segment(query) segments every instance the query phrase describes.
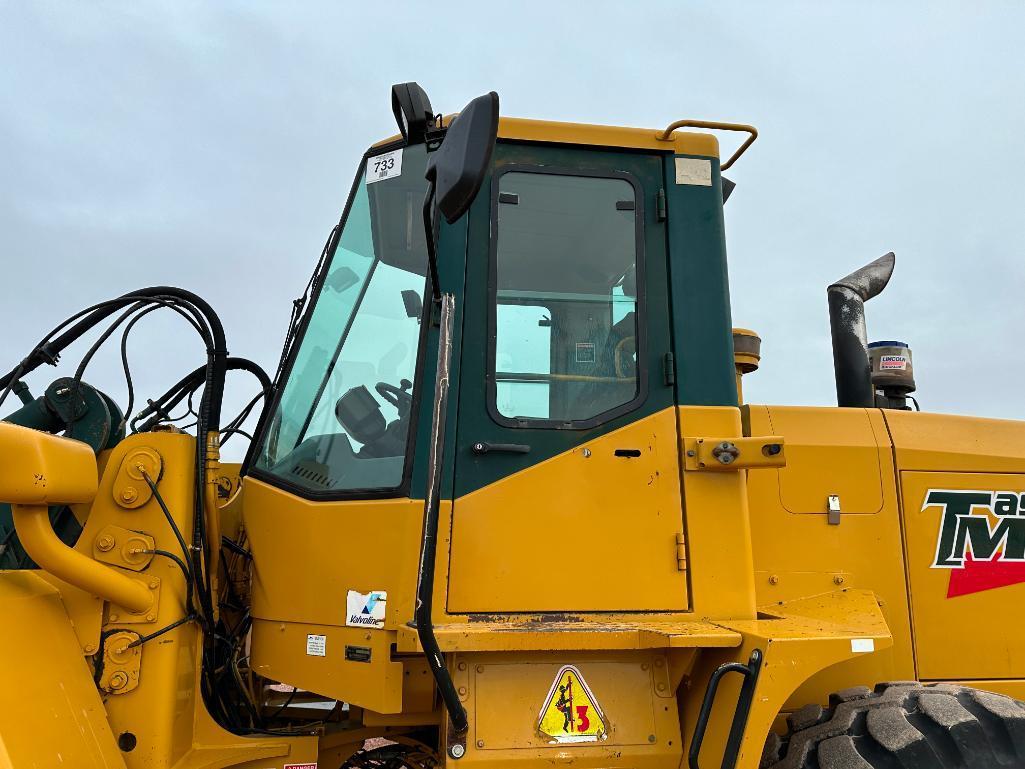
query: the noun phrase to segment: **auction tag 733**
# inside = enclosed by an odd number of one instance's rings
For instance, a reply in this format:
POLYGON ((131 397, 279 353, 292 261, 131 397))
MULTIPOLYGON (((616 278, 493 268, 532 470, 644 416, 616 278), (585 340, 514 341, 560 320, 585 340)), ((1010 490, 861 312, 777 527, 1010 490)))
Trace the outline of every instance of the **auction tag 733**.
POLYGON ((367 159, 366 178, 367 184, 401 176, 402 149, 371 157, 367 159))

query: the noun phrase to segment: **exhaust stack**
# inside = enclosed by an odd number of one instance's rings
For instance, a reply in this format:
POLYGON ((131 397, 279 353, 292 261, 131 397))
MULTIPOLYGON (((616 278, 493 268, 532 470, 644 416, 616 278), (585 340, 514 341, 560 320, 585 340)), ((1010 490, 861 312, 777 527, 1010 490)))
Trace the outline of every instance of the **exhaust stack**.
POLYGON ((871 378, 871 365, 868 350, 864 303, 882 292, 890 280, 895 264, 895 254, 890 252, 829 286, 827 290, 838 406, 869 408, 875 405, 874 389, 871 378))

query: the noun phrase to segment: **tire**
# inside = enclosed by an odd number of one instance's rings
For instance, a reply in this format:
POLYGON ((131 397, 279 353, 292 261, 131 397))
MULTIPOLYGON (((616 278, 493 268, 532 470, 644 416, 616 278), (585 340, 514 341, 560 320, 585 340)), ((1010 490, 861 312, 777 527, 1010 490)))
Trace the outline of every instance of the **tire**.
POLYGON ((760 766, 767 769, 1025 769, 1025 704, 999 694, 953 685, 923 685, 914 681, 879 684, 874 692, 862 686, 831 695, 828 708, 810 704, 788 716, 789 729, 785 736, 769 734, 760 766))

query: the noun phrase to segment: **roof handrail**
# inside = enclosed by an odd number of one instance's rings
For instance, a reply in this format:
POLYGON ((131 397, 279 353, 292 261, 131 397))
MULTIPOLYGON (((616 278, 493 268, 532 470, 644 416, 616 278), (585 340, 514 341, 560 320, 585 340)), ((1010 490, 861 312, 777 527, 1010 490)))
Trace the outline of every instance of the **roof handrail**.
POLYGON ((745 124, 701 120, 685 119, 672 122, 657 138, 662 141, 667 141, 671 140, 673 132, 680 128, 689 127, 717 130, 732 131, 748 133, 748 137, 725 163, 721 163, 720 170, 725 171, 731 167, 758 137, 758 130, 753 126, 745 124))

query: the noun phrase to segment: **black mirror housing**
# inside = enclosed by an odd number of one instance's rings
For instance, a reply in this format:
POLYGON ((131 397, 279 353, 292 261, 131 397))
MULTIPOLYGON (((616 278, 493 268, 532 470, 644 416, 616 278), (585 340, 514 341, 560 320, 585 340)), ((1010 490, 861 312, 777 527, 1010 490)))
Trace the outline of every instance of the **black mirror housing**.
POLYGON ((427 131, 434 127, 435 118, 430 101, 424 89, 415 82, 392 85, 392 109, 396 122, 407 145, 423 143, 427 131))
POLYGON ((489 168, 497 134, 499 111, 498 93, 490 92, 472 100, 448 127, 440 148, 431 155, 425 176, 434 185, 437 207, 450 225, 466 212, 479 191, 489 168))

